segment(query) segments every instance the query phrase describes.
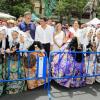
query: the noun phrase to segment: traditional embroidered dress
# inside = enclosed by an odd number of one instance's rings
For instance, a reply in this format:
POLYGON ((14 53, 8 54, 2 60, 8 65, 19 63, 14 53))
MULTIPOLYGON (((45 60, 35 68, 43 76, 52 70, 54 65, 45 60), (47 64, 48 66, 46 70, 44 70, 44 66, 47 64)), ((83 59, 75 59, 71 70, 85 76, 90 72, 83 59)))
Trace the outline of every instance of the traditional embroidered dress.
MULTIPOLYGON (((73 54, 70 53, 70 50, 66 51, 68 52, 67 54, 63 53, 59 55, 60 54, 55 54, 53 55, 53 59, 51 65, 52 71, 52 75, 53 77, 57 77, 72 76, 79 76, 85 74, 85 66, 83 57, 85 57, 81 54, 76 54, 76 59, 74 55, 73 57, 73 54)), ((85 78, 71 78, 67 79, 60 79, 58 80, 57 78, 56 82, 62 86, 69 87, 67 88, 74 87, 81 87, 85 85, 85 78)), ((73 41, 72 39, 71 44, 74 45, 73 43, 76 43, 74 42, 76 41, 72 42, 73 41)), ((78 50, 79 49, 75 50, 78 51, 78 50)))
MULTIPOLYGON (((0 35, 3 35, 4 37, 4 39, 0 40, 0 81, 3 81, 1 80, 5 79, 5 66, 4 68, 5 64, 5 53, 2 53, 2 50, 5 50, 9 48, 9 46, 8 37, 5 37, 5 32, 4 31, 0 31, 0 35)), ((5 84, 3 82, 0 82, 0 94, 1 96, 4 91, 4 88, 5 84)))
MULTIPOLYGON (((40 57, 44 57, 46 55, 42 52, 38 53, 40 52, 36 53, 38 52, 32 52, 34 53, 30 53, 30 66, 28 66, 28 57, 29 56, 25 57, 24 62, 25 65, 24 66, 25 68, 26 78, 36 78, 36 73, 37 69, 36 65, 37 67, 37 59, 36 61, 37 55, 40 59, 40 57)), ((27 83, 28 89, 33 89, 38 87, 44 84, 44 80, 42 79, 38 80, 38 79, 34 80, 28 80, 27 83)), ((43 48, 40 42, 36 41, 30 46, 29 50, 31 50, 29 51, 35 50, 39 49, 37 50, 42 50, 43 48)), ((41 64, 39 67, 43 67, 41 64)))
MULTIPOLYGON (((30 54, 30 66, 27 66, 29 65, 25 63, 28 61, 25 61, 29 58, 28 57, 24 59, 26 59, 24 62, 25 65, 24 66, 25 68, 26 78, 36 78, 36 73, 37 69, 36 65, 37 67, 36 58, 38 54, 38 57, 43 57, 44 55, 44 53, 36 53, 34 52, 30 54)), ((33 89, 38 87, 44 84, 44 80, 40 79, 42 80, 37 80, 39 79, 35 80, 28 80, 27 83, 28 89, 33 89)), ((41 66, 40 65, 40 67, 41 67, 41 66)))
POLYGON ((19 49, 19 47, 20 45, 17 37, 14 41, 12 37, 12 40, 9 40, 10 44, 10 48, 11 52, 8 56, 7 54, 6 65, 6 79, 8 80, 12 80, 13 82, 7 82, 6 85, 6 93, 9 94, 15 94, 21 92, 26 89, 25 86, 25 81, 14 81, 13 80, 21 79, 25 78, 25 74, 24 69, 22 62, 22 59, 19 60, 21 60, 19 63, 18 54, 17 52, 16 54, 16 50, 20 50, 19 49), (16 49, 14 50, 12 49, 16 49))
MULTIPOLYGON (((85 57, 85 61, 86 73, 89 75, 93 75, 93 74, 95 71, 95 63, 96 65, 95 58, 96 60, 95 56, 96 58, 96 54, 93 54, 89 53, 91 54, 86 54, 85 57)), ((95 48, 93 46, 94 44, 92 39, 94 38, 92 38, 93 34, 93 30, 90 29, 92 28, 90 28, 87 33, 85 39, 84 48, 85 46, 85 51, 88 52, 92 52, 96 51, 92 49, 95 48)), ((93 84, 95 81, 95 77, 87 77, 86 80, 86 84, 93 84)))

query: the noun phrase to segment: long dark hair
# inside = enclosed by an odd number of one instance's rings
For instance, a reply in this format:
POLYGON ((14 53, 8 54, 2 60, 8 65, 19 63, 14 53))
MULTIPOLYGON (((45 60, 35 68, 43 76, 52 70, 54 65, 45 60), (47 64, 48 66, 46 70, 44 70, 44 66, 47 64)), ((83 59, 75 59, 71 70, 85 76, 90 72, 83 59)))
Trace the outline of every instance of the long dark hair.
POLYGON ((37 46, 41 51, 43 48, 43 44, 42 46, 41 42, 37 41, 33 41, 35 42, 30 46, 28 50, 31 51, 31 50, 35 50, 35 45, 37 45, 37 46))
POLYGON ((75 50, 75 52, 78 47, 78 42, 77 37, 73 37, 70 43, 69 44, 68 49, 72 50, 71 51, 75 50))
POLYGON ((80 62, 82 62, 84 55, 85 54, 81 53, 80 52, 82 52, 83 49, 81 44, 80 43, 80 48, 78 48, 79 46, 78 45, 78 41, 77 37, 73 37, 72 41, 69 43, 69 50, 72 51, 79 52, 80 53, 72 53, 71 54, 75 60, 75 61, 80 62))

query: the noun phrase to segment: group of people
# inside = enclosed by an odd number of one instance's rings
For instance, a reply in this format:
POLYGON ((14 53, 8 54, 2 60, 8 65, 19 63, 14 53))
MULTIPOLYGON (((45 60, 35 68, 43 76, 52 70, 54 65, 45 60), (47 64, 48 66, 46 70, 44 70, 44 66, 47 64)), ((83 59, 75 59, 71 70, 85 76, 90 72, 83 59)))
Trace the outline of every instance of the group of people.
MULTIPOLYGON (((39 22, 35 23, 31 21, 31 12, 25 12, 23 17, 19 17, 17 21, 11 20, 5 21, 7 22, 0 22, 0 81, 5 80, 15 80, 19 78, 35 77, 36 71, 36 55, 38 54, 39 57, 43 57, 45 56, 44 52, 46 52, 49 59, 50 53, 50 51, 69 51, 67 52, 74 51, 85 51, 92 52, 90 51, 96 52, 100 52, 100 28, 98 28, 91 26, 85 26, 82 28, 79 27, 78 21, 74 21, 74 23, 72 27, 70 27, 66 24, 67 25, 63 27, 61 23, 57 23, 57 24, 50 19, 48 19, 45 17, 40 18, 39 22), (27 50, 31 51, 35 50, 39 50, 42 52, 34 53, 36 52, 30 53, 30 66, 28 66, 28 54, 26 53, 20 53, 21 61, 20 67, 18 67, 18 54, 15 52, 19 50, 27 50)), ((58 76, 62 77, 64 76, 73 74, 74 69, 74 75, 78 76, 78 75, 87 73, 86 70, 88 66, 88 61, 90 62, 89 71, 88 75, 89 74, 93 73, 93 67, 95 63, 94 60, 96 57, 96 65, 97 67, 96 72, 100 74, 100 54, 94 55, 96 54, 76 54, 76 56, 72 54, 65 54, 65 53, 61 55, 55 53, 52 57, 51 68, 52 68, 51 72, 54 77, 58 76), (61 56, 60 62, 59 60, 59 56, 61 56)), ((40 86, 44 84, 44 80, 40 79, 42 80, 32 80, 22 81, 4 82, 0 82, 0 95, 5 94, 14 94, 29 89, 33 89, 40 86)), ((62 79, 58 80, 54 80, 59 84, 66 87, 80 87, 85 85, 86 84, 93 84, 95 81, 100 82, 100 77, 98 77, 94 78, 94 77, 90 78, 86 77, 88 78, 62 79)))
POLYGON ((100 74, 100 28, 97 26, 92 25, 88 26, 84 24, 84 25, 81 26, 83 27, 79 27, 78 21, 75 21, 73 25, 73 27, 67 27, 66 35, 62 30, 61 23, 57 24, 56 29, 56 30, 53 37, 54 37, 54 50, 61 51, 62 53, 57 52, 59 53, 54 52, 54 54, 52 54, 52 60, 51 64, 52 74, 53 77, 58 77, 63 79, 57 79, 55 81, 62 86, 69 88, 72 87, 81 87, 86 85, 87 84, 93 84, 95 81, 100 83, 100 78, 99 76, 95 77, 81 77, 86 75, 93 76, 95 72, 95 74, 100 74), (69 77, 71 76, 75 78, 71 78, 65 79, 63 78, 67 76, 68 77, 69 77), (65 53, 66 52, 68 53, 65 53), (91 52, 93 53, 90 53, 91 52))

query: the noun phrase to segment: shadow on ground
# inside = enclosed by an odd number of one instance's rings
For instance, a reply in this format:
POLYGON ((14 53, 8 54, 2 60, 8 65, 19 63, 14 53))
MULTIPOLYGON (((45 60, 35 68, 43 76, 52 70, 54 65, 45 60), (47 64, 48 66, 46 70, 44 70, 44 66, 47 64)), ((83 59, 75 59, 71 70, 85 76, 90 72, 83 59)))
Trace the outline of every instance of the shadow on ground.
POLYGON ((54 89, 51 90, 51 94, 53 98, 69 97, 72 98, 75 96, 77 96, 81 95, 79 96, 87 94, 85 95, 91 95, 95 97, 98 96, 97 93, 100 93, 100 83, 96 83, 92 85, 88 85, 84 87, 78 88, 66 88, 57 84, 57 83, 53 81, 52 84, 52 88, 54 89))
MULTIPOLYGON (((53 81, 52 81, 51 85, 52 83, 51 90, 51 94, 54 99, 61 100, 67 100, 66 97, 67 99, 67 97, 71 99, 76 96, 84 97, 84 95, 92 95, 93 97, 97 97, 99 92, 100 95, 100 84, 98 83, 93 84, 95 85, 87 85, 86 87, 78 88, 73 88, 75 89, 71 88, 69 89, 58 85, 58 84, 53 81), (61 99, 61 98, 65 98, 65 99, 61 99)), ((38 88, 33 90, 21 93, 14 95, 5 95, 0 97, 0 100, 48 100, 47 90, 44 90, 44 87, 42 86, 38 88)), ((99 99, 94 99, 97 100, 99 99)))

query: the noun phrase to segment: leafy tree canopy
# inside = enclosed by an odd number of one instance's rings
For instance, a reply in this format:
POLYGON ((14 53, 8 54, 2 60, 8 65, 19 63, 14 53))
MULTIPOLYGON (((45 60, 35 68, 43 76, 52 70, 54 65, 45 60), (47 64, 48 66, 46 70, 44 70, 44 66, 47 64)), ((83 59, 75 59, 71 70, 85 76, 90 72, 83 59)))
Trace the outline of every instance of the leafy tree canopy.
POLYGON ((9 13, 14 16, 19 17, 19 15, 24 15, 22 14, 26 11, 32 11, 32 4, 28 1, 30 0, 0 0, 0 11, 3 12, 9 13))

